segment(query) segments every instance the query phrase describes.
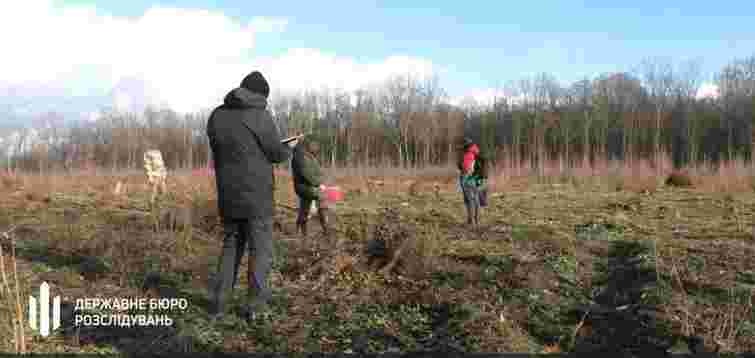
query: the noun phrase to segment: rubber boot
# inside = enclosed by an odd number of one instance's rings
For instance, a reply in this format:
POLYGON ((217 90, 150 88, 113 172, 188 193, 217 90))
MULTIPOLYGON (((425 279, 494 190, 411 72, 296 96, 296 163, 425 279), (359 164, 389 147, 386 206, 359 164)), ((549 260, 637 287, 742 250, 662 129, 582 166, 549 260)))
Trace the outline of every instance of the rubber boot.
POLYGON ((211 316, 211 320, 215 321, 222 318, 225 312, 225 308, 227 297, 232 290, 233 276, 236 270, 235 266, 237 245, 239 238, 239 232, 229 232, 224 239, 222 254, 219 264, 218 277, 216 284, 210 287, 209 298, 210 296, 210 305, 209 312, 211 316))
POLYGON ((304 237, 308 236, 307 235, 307 225, 309 213, 309 208, 306 209, 300 208, 299 209, 296 225, 297 225, 297 232, 301 234, 304 237))
POLYGON ((301 234, 302 236, 303 237, 307 237, 307 220, 305 219, 303 220, 299 220, 297 223, 297 232, 301 234))
POLYGON ((248 287, 247 303, 241 307, 241 313, 247 320, 254 319, 256 314, 265 311, 272 297, 272 292, 268 282, 269 275, 272 268, 274 251, 272 240, 272 220, 263 222, 259 221, 252 222, 251 236, 255 238, 250 255, 249 265, 247 273, 248 287))
POLYGON ((331 231, 328 224, 328 217, 329 209, 325 208, 318 208, 318 215, 321 227, 322 227, 323 233, 325 236, 330 235, 331 231))
POLYGON ((254 321, 259 313, 264 310, 265 306, 264 294, 255 285, 254 265, 249 264, 249 269, 247 273, 248 285, 247 302, 240 307, 240 315, 249 322, 254 321))
POLYGON ((217 321, 222 319, 224 315, 223 308, 219 306, 221 306, 220 301, 224 298, 221 292, 222 287, 222 273, 218 272, 218 276, 214 282, 210 282, 209 293, 209 303, 208 312, 210 316, 210 321, 217 321))

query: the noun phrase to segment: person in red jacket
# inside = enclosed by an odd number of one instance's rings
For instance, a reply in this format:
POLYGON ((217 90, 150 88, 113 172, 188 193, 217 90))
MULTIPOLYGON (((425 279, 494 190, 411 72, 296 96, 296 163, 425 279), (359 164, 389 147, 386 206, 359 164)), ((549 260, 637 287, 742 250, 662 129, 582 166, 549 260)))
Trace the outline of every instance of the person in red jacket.
POLYGON ((460 184, 467 213, 467 224, 477 227, 479 224, 480 194, 479 189, 483 179, 477 169, 479 166, 475 165, 480 154, 479 146, 468 139, 464 140, 464 151, 459 165, 460 175, 460 184))
POLYGON ((480 152, 478 144, 471 143, 465 148, 465 152, 463 156, 463 170, 465 175, 471 175, 473 172, 475 161, 480 152))

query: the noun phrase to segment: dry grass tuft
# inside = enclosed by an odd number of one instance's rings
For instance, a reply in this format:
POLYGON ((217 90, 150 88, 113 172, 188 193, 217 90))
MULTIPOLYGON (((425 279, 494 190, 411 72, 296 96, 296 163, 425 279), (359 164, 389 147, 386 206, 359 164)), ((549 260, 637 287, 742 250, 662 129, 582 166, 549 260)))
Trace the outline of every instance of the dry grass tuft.
MULTIPOLYGON (((15 239, 13 233, 16 227, 12 227, 8 230, 0 233, 0 280, 0 286, 0 295, 6 303, 11 303, 10 307, 7 306, 3 308, 8 308, 4 322, 12 321, 11 329, 13 338, 14 351, 18 354, 25 354, 27 351, 24 317, 22 305, 18 275, 15 239), (10 246, 9 264, 11 267, 13 285, 9 281, 9 274, 6 266, 5 253, 2 246, 7 244, 10 246)), ((0 327, 0 333, 9 329, 0 327)))
POLYGON ((9 190, 13 190, 17 189, 21 187, 23 183, 20 177, 15 175, 0 175, 0 184, 2 187, 2 189, 9 190))

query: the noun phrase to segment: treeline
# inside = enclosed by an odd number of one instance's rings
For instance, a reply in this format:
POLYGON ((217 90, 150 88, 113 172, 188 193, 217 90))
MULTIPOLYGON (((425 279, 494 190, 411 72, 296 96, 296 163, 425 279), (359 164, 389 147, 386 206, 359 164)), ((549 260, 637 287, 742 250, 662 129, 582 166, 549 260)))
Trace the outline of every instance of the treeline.
MULTIPOLYGON (((702 79, 698 63, 693 61, 677 63, 659 58, 645 60, 631 72, 605 74, 564 87, 552 76, 544 73, 507 84, 500 92, 505 93, 490 103, 477 103, 470 99, 451 105, 437 78, 394 77, 377 86, 350 93, 326 90, 289 94, 273 93, 269 106, 283 135, 306 132, 321 143, 323 163, 334 166, 387 166, 420 167, 446 164, 455 159, 460 140, 466 135, 478 141, 493 160, 541 167, 547 161, 556 160, 568 167, 604 159, 630 161, 645 159, 655 162, 669 155, 677 167, 703 162, 717 163, 732 159, 751 160, 755 114, 755 59, 754 55, 749 58, 734 60, 715 75, 718 96, 702 98, 697 96, 702 79)), ((160 148, 170 169, 186 169, 206 166, 211 159, 204 127, 209 112, 181 116, 169 110, 149 110, 138 114, 109 113, 92 122, 79 122, 72 126, 59 126, 52 115, 41 118, 38 142, 31 151, 20 151, 31 138, 26 131, 14 145, 19 148, 5 162, 9 169, 44 171, 63 168, 74 169, 90 166, 117 170, 141 168, 144 150, 160 148)))

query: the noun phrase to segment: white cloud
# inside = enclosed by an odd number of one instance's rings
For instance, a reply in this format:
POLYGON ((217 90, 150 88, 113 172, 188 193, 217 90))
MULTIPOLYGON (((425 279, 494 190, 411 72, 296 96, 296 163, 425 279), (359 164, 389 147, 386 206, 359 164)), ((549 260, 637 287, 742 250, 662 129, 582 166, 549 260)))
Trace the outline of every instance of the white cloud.
POLYGON ((118 110, 122 110, 131 108, 132 106, 132 102, 130 96, 126 93, 116 93, 113 99, 114 103, 113 102, 114 107, 118 110))
POLYGON ((101 113, 94 111, 92 111, 87 114, 86 115, 84 118, 89 121, 96 121, 101 115, 101 113))
POLYGON ((166 102, 160 94, 160 91, 149 82, 139 77, 128 77, 120 80, 110 92, 110 96, 112 99, 114 108, 121 110, 143 111, 149 106, 158 107, 158 108, 167 106, 166 102))
POLYGON ((511 104, 520 104, 524 102, 524 96, 520 95, 516 95, 505 90, 493 88, 485 88, 472 90, 462 95, 450 98, 448 103, 456 106, 467 107, 488 107, 493 105, 497 101, 501 104, 504 100, 511 104))
POLYGON ((496 98, 500 101, 502 98, 506 97, 506 93, 502 90, 491 88, 484 89, 474 89, 463 95, 449 99, 449 104, 460 106, 470 105, 481 106, 490 106, 495 102, 496 98))
POLYGON ((717 85, 710 83, 706 83, 701 85, 696 94, 697 99, 708 98, 717 98, 719 95, 719 89, 717 85))
POLYGON ((252 19, 249 25, 250 28, 257 32, 283 32, 288 25, 288 20, 284 18, 268 17, 257 17, 252 19))
POLYGON ((51 1, 28 0, 21 2, 3 2, 0 6, 0 34, 3 45, 9 49, 0 59, 0 75, 6 85, 36 83, 59 87, 64 77, 67 86, 75 86, 76 72, 93 67, 97 69, 98 81, 106 82, 103 88, 111 87, 124 77, 138 77, 147 79, 159 90, 159 94, 179 110, 188 110, 193 102, 215 92, 217 86, 227 85, 226 64, 240 64, 254 43, 253 29, 247 25, 243 25, 220 13, 202 10, 153 7, 137 18, 116 17, 100 13, 92 7, 59 7, 51 1))
POLYGON ((292 49, 280 57, 261 59, 256 64, 267 77, 272 88, 286 92, 327 88, 351 91, 380 82, 393 75, 400 75, 411 74, 420 78, 429 76, 435 71, 431 62, 427 60, 405 56, 392 56, 380 62, 360 63, 351 58, 338 56, 331 53, 326 53, 316 49, 292 49))
POLYGON ((0 88, 15 85, 67 88, 70 93, 80 92, 76 88, 95 88, 112 89, 124 81, 142 80, 150 89, 145 93, 132 93, 131 89, 113 93, 114 106, 133 106, 135 102, 149 102, 164 103, 179 112, 192 112, 219 104, 226 92, 239 84, 244 75, 255 69, 261 70, 270 81, 272 87, 284 90, 326 87, 352 89, 376 81, 390 74, 411 71, 426 75, 434 70, 430 61, 404 56, 395 56, 372 63, 359 63, 351 58, 324 53, 316 49, 293 49, 278 57, 252 57, 256 38, 260 33, 285 31, 289 23, 285 18, 259 17, 243 23, 218 11, 153 6, 137 17, 113 16, 93 7, 61 5, 51 0, 0 1, 0 41, 7 49, 0 58, 0 88), (150 98, 142 100, 143 94, 150 98))

